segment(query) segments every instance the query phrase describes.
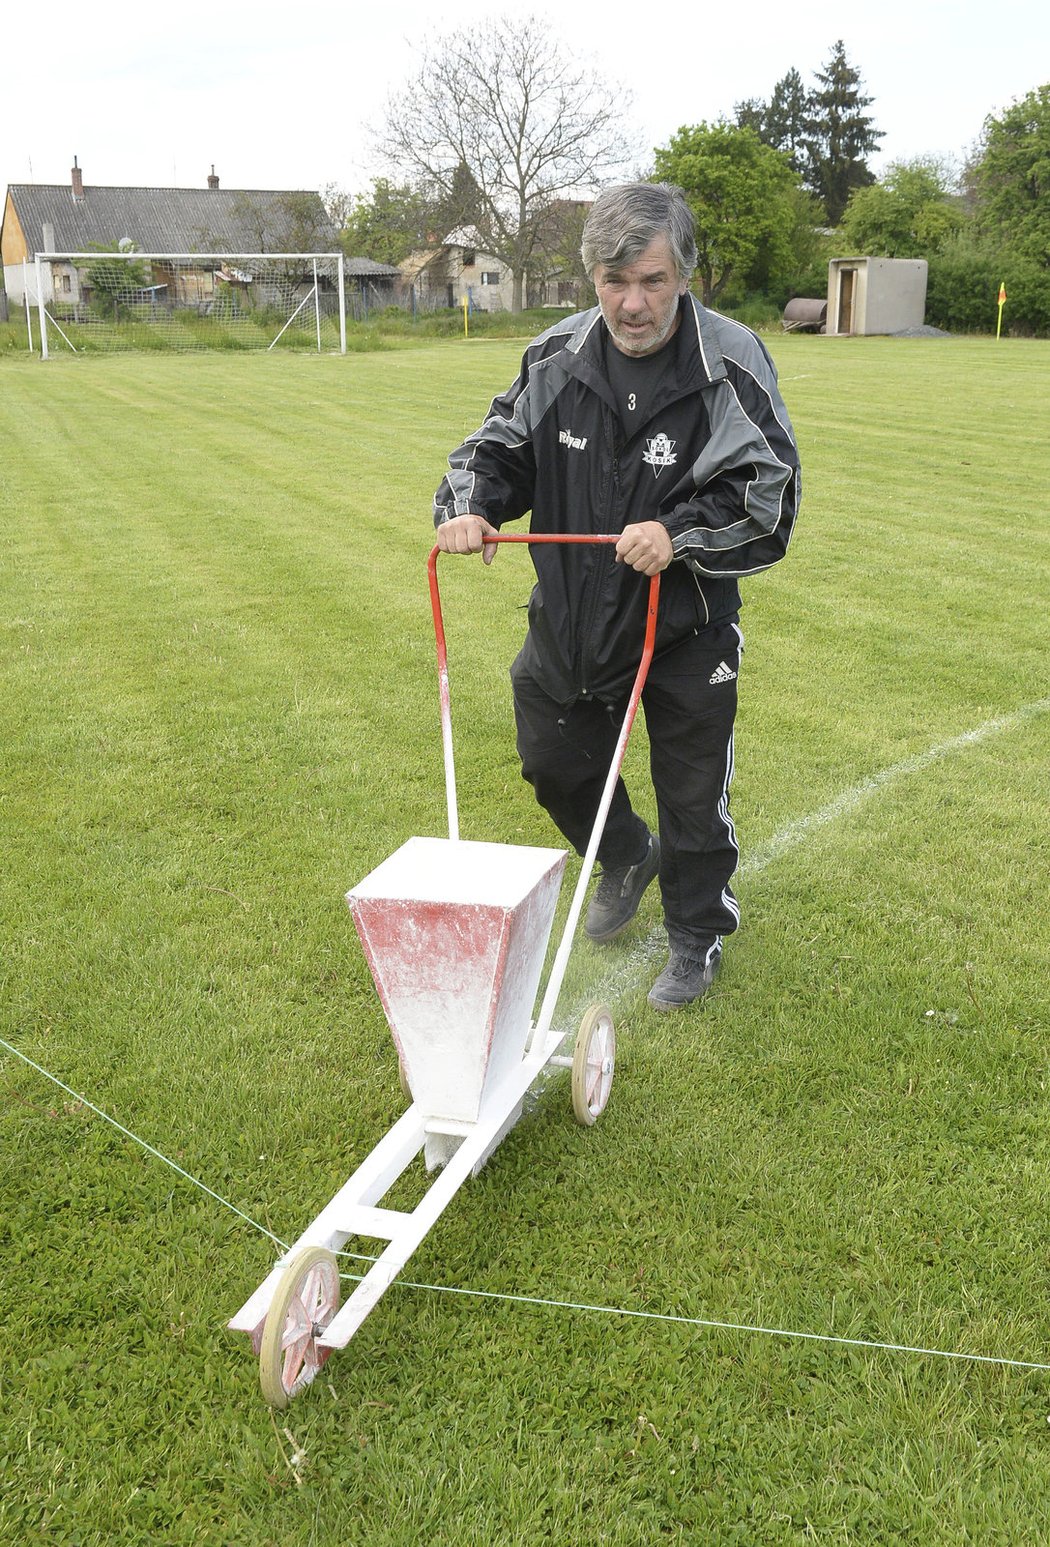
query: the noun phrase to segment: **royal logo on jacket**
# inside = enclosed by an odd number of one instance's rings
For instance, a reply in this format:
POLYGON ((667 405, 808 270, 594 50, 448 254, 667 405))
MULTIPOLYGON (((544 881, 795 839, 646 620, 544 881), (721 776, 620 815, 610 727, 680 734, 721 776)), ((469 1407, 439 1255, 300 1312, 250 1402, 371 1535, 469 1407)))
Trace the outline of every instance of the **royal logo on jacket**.
POLYGON ((678 461, 674 448, 677 442, 670 439, 662 432, 647 440, 647 449, 642 458, 645 463, 652 466, 655 477, 659 477, 659 473, 665 467, 672 466, 678 461))

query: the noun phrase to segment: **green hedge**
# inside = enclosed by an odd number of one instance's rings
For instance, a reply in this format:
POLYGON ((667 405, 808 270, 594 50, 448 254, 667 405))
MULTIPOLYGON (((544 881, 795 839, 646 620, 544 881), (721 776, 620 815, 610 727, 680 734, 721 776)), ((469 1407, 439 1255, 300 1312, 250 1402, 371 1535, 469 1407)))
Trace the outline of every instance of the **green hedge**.
POLYGON ((970 249, 930 257, 925 318, 928 323, 951 332, 990 333, 996 331, 999 285, 1005 282, 1007 299, 1003 312, 1003 332, 1015 336, 1050 336, 1050 271, 1030 259, 970 249))

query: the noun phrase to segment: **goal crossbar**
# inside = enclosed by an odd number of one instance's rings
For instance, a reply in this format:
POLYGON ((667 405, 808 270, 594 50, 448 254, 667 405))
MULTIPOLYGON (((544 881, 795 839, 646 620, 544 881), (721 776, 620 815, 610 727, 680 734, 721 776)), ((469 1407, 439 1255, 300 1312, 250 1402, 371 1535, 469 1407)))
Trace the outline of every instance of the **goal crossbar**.
POLYGON ((237 258, 273 261, 290 261, 299 262, 316 259, 337 260, 341 266, 343 262, 343 253, 329 252, 258 252, 250 253, 223 249, 210 252, 185 253, 132 251, 122 252, 96 251, 46 252, 37 254, 38 261, 64 260, 104 261, 112 259, 119 261, 149 260, 154 261, 179 261, 195 265, 204 265, 214 260, 237 258))
MULTIPOLYGON (((42 359, 49 358, 47 331, 49 323, 75 353, 76 347, 47 307, 43 271, 43 264, 66 263, 81 268, 87 265, 101 265, 111 262, 132 264, 137 263, 181 265, 206 272, 230 263, 250 263, 254 268, 263 264, 293 264, 312 268, 312 283, 266 347, 269 351, 312 301, 314 313, 317 351, 322 352, 322 330, 318 262, 335 267, 334 287, 338 301, 339 353, 346 354, 346 319, 345 260, 342 252, 246 252, 227 250, 198 252, 85 251, 41 252, 35 255, 37 293, 42 359)), ((154 288, 139 286, 138 290, 154 288)))

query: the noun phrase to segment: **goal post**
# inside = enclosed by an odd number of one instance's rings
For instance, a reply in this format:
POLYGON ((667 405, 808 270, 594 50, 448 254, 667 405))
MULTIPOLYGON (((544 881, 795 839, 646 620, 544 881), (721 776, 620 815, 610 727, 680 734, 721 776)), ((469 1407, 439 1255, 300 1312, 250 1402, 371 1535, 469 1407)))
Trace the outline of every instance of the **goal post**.
POLYGON ((35 260, 41 357, 46 360, 53 350, 76 353, 101 351, 300 348, 346 353, 346 299, 343 253, 149 253, 125 250, 39 253, 35 260))

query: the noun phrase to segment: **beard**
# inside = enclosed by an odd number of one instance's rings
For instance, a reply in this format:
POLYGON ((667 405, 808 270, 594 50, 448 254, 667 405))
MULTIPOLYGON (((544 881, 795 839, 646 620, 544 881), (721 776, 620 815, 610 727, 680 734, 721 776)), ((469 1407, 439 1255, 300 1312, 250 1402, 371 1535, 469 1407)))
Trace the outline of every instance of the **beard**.
MULTIPOLYGON (((655 352, 665 344, 676 327, 679 318, 680 298, 677 297, 675 305, 661 322, 655 326, 655 330, 637 337, 629 333, 625 333, 619 326, 614 326, 606 317, 606 324, 615 343, 624 352, 631 354, 646 354, 655 352)), ((655 319, 648 325, 653 330, 655 319)))

